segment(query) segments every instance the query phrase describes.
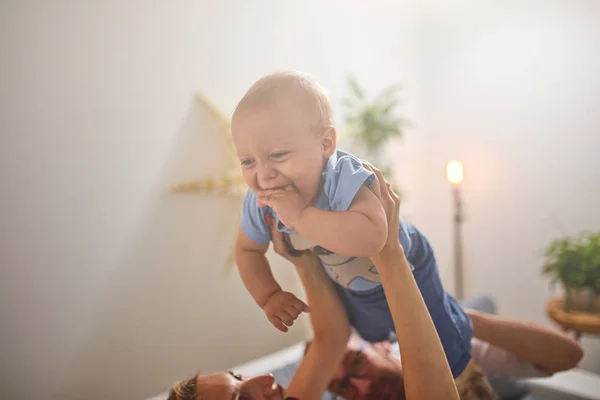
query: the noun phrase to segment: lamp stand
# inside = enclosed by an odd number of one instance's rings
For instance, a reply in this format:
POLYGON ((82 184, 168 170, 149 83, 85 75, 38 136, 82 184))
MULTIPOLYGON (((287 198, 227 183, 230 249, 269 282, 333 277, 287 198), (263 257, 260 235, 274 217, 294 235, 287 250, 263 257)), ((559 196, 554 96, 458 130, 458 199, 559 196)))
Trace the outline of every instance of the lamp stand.
POLYGON ((459 186, 455 185, 452 190, 453 194, 454 204, 453 233, 454 245, 454 268, 455 290, 455 295, 458 300, 462 300, 464 295, 463 278, 463 252, 462 229, 463 216, 461 195, 459 186))

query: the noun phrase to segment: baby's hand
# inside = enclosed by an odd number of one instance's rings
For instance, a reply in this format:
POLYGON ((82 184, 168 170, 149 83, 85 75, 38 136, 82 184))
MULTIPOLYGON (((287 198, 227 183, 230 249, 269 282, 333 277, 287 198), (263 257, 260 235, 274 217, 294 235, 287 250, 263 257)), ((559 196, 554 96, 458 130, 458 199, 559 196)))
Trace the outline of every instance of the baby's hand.
POLYGON ((308 306, 291 293, 280 290, 272 294, 263 308, 269 321, 278 329, 283 332, 287 332, 289 326, 291 326, 301 312, 311 312, 308 306))
POLYGON ((307 203, 297 192, 291 185, 283 189, 267 190, 257 194, 257 199, 259 204, 265 204, 272 208, 277 214, 281 222, 289 229, 294 229, 298 221, 303 210, 307 207, 307 203))

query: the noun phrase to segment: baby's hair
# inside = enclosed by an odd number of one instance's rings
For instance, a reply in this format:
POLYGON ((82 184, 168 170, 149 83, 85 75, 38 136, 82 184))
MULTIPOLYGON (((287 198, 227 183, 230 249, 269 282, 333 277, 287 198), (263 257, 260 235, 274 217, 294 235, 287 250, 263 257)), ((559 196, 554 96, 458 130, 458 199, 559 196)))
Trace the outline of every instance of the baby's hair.
POLYGON ((294 94, 299 101, 299 105, 307 110, 315 118, 314 127, 319 129, 323 129, 333 126, 333 120, 332 109, 330 101, 326 91, 312 76, 298 71, 283 71, 269 74, 261 78, 251 86, 237 105, 232 116, 232 121, 238 115, 250 109, 254 109, 258 107, 273 105, 284 97, 294 94))

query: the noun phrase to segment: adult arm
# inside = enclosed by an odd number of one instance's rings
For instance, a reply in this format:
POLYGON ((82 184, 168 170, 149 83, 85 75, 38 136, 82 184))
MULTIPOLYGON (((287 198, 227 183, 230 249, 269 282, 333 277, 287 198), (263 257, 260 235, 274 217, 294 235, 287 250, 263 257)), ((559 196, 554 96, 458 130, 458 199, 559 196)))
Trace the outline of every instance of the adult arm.
POLYGON ((287 249, 282 239, 283 234, 273 229, 272 234, 275 251, 289 260, 293 263, 304 288, 309 306, 313 305, 310 312, 309 316, 313 331, 312 343, 287 388, 285 395, 303 400, 319 400, 329 384, 335 370, 341 361, 350 332, 348 319, 341 301, 329 277, 318 259, 310 252, 305 252, 301 257, 292 257, 287 253, 287 249))
POLYGON ((405 394, 408 400, 425 399, 429 400, 442 399, 459 399, 457 389, 439 337, 417 285, 398 239, 399 221, 399 198, 391 189, 377 169, 370 167, 376 174, 377 178, 372 190, 379 197, 388 217, 388 239, 383 249, 378 255, 371 258, 379 273, 395 327, 399 345, 402 350, 401 362, 404 375, 405 394))
POLYGON ((530 362, 540 371, 550 374, 570 369, 576 366, 583 357, 583 351, 578 343, 573 339, 559 331, 535 324, 467 309, 465 311, 473 323, 473 336, 479 339, 506 350, 522 360, 530 362))

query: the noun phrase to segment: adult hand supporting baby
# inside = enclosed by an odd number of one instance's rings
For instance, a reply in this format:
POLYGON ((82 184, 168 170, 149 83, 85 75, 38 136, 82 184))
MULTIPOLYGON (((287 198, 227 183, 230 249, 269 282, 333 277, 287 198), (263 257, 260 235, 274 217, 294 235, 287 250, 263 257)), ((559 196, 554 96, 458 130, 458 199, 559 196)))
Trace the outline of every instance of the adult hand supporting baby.
POLYGON ((398 250, 403 251, 402 247, 398 238, 398 234, 400 226, 400 198, 393 191, 390 184, 384 178, 380 170, 365 161, 363 165, 366 169, 374 173, 376 178, 373 183, 372 187, 372 191, 381 203, 386 215, 387 220, 388 232, 387 239, 383 249, 379 254, 375 256, 380 258, 388 254, 397 254, 398 250))

